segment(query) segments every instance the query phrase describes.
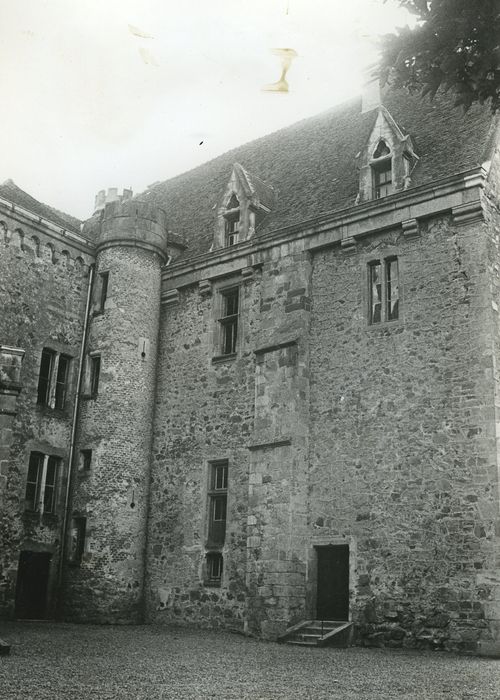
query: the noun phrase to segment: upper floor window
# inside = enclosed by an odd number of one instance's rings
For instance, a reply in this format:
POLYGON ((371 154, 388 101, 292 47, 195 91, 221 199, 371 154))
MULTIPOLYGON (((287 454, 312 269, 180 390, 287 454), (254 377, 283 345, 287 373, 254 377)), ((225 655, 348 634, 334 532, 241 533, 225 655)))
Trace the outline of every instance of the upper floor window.
POLYGON ((399 282, 398 261, 396 257, 389 257, 382 260, 373 261, 369 263, 369 324, 375 324, 390 321, 398 320, 399 316, 399 282))
POLYGON ((80 462, 79 467, 82 471, 86 472, 90 471, 92 462, 92 449, 84 449, 80 451, 80 462))
POLYGON ((229 290, 225 290, 221 291, 222 307, 222 315, 219 319, 221 338, 221 355, 235 354, 236 348, 238 329, 239 305, 239 288, 236 287, 229 290))
POLYGON ((71 357, 65 355, 48 348, 42 349, 37 395, 37 403, 41 405, 45 405, 52 408, 63 409, 66 402, 71 357))
POLYGON ((26 510, 44 513, 54 513, 56 502, 56 488, 59 466, 61 461, 58 457, 46 455, 39 452, 31 452, 30 456, 26 486, 25 498, 26 510))

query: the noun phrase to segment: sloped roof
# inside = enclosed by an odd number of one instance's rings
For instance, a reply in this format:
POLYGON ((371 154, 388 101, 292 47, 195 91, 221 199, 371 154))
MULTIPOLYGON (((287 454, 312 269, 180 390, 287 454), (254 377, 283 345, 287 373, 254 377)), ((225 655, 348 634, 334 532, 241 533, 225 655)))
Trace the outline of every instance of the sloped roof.
POLYGON ((80 220, 56 209, 40 202, 21 189, 10 179, 0 184, 0 197, 1 197, 28 210, 33 213, 48 220, 64 229, 69 229, 75 232, 80 232, 80 220))
MULTIPOLYGON (((235 162, 240 163, 255 183, 257 178, 274 189, 276 197, 272 213, 265 217, 257 234, 301 222, 326 212, 338 210, 354 204, 358 191, 358 172, 355 158, 363 148, 376 119, 377 109, 361 114, 361 99, 355 99, 333 109, 236 148, 190 171, 158 184, 140 196, 163 207, 166 211, 169 229, 185 239, 189 247, 181 257, 186 258, 209 250, 213 240, 216 213, 235 162)), ((404 134, 410 134, 416 152, 420 160, 412 175, 412 186, 418 186, 475 167, 483 162, 492 116, 486 107, 474 106, 464 115, 460 109, 453 107, 453 98, 443 94, 437 94, 433 101, 401 91, 385 91, 383 102, 404 134)))

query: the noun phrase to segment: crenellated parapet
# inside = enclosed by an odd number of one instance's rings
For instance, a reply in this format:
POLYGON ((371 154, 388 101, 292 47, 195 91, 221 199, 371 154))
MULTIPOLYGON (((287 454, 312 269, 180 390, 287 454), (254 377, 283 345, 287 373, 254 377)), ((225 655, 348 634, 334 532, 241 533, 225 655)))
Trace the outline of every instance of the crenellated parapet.
POLYGON ((136 247, 152 251, 160 255, 163 263, 167 260, 167 224, 165 211, 154 205, 140 201, 133 200, 124 202, 113 202, 106 204, 102 213, 98 231, 95 239, 98 252, 108 248, 117 246, 136 247))

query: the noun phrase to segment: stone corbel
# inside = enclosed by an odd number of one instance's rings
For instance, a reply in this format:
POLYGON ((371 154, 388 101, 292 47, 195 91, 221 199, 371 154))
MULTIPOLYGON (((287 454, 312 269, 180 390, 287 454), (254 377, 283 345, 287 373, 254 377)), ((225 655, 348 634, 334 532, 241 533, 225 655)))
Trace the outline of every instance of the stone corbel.
POLYGON ((341 248, 344 253, 349 255, 354 253, 356 249, 356 242, 354 238, 355 237, 349 236, 351 237, 343 238, 341 241, 341 248))
POLYGON ((177 304, 179 300, 179 293, 177 289, 173 289, 165 292, 162 296, 162 303, 166 306, 172 306, 177 304))
POLYGON ((241 270, 241 274, 242 278, 246 281, 251 281, 254 277, 254 269, 251 267, 246 267, 241 270))
POLYGON ((198 285, 199 289, 199 293, 201 297, 208 297, 212 295, 212 284, 210 280, 201 280, 198 285))
POLYGON ((452 208, 452 213, 453 223, 457 225, 463 225, 474 222, 484 220, 484 214, 481 201, 479 199, 474 201, 459 205, 452 208))
POLYGON ((401 222, 404 237, 408 239, 420 236, 420 231, 419 224, 418 220, 413 218, 401 222))

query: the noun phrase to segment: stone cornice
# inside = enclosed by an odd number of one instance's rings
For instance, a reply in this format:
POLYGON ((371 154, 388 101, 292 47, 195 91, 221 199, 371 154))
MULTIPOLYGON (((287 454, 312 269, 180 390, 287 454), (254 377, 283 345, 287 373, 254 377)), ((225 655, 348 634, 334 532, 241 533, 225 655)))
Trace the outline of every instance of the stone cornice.
POLYGON ((280 255, 310 251, 339 244, 347 251, 351 251, 357 239, 385 230, 401 227, 405 235, 417 233, 419 220, 447 212, 458 211, 462 208, 475 211, 475 219, 482 208, 482 193, 486 180, 487 173, 481 166, 471 170, 425 185, 397 193, 380 200, 370 201, 335 212, 325 214, 297 225, 273 231, 232 247, 202 254, 186 262, 173 263, 162 271, 163 289, 171 289, 196 283, 203 279, 212 279, 231 274, 243 268, 261 265, 273 257, 272 248, 281 247, 280 255))
POLYGON ((65 228, 56 224, 49 220, 17 204, 13 203, 6 199, 0 197, 0 216, 4 216, 15 220, 19 223, 19 227, 28 226, 32 229, 35 228, 40 232, 57 241, 64 246, 71 246, 76 249, 89 255, 94 256, 95 250, 92 242, 80 234, 70 229, 65 228))

